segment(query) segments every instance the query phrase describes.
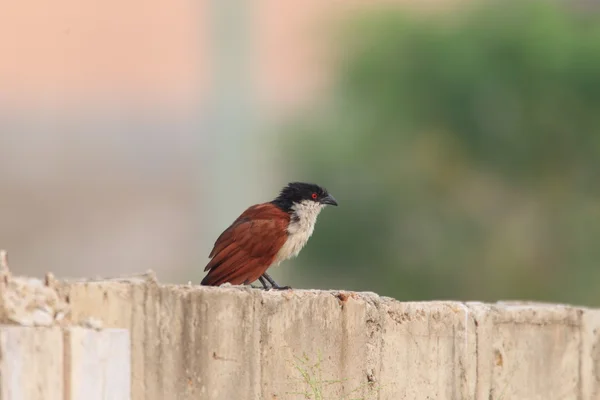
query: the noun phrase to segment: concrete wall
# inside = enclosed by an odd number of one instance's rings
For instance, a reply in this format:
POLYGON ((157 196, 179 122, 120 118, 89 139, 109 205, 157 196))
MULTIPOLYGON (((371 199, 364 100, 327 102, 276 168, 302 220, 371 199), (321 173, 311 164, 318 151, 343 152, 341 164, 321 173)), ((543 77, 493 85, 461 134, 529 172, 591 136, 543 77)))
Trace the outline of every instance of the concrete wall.
MULTIPOLYGON (((101 320, 103 328, 125 328, 131 334, 131 398, 136 400, 185 399, 396 399, 567 400, 600 399, 600 311, 559 305, 535 304, 495 304, 444 302, 406 303, 368 293, 305 291, 268 292, 234 287, 224 288, 160 285, 151 276, 141 279, 88 282, 64 282, 48 279, 45 286, 70 308, 62 324, 78 325, 83 321, 101 320)), ((43 347, 30 350, 37 357, 53 357, 50 349, 43 347)), ((84 381, 87 375, 78 368, 76 382, 84 381)), ((50 369, 36 368, 35 375, 49 373, 50 369)), ((6 353, 2 351, 2 363, 11 362, 6 353)), ((117 371, 114 362, 109 371, 117 371)))
POLYGON ((106 326, 131 329, 133 399, 301 399, 305 397, 291 393, 320 392, 325 399, 479 399, 483 400, 534 399, 600 399, 600 349, 597 345, 599 339, 600 311, 556 305, 536 304, 493 304, 446 302, 404 303, 370 293, 347 293, 295 290, 288 292, 268 292, 247 289, 160 285, 150 279, 126 282, 96 282, 62 283, 58 285, 61 295, 69 298, 74 320, 92 316, 103 320, 106 326))
POLYGON ((131 398, 130 345, 128 332, 122 329, 96 330, 77 327, 62 328, 58 327, 29 327, 0 325, 0 400, 74 400, 78 399, 95 400, 127 400, 131 398))

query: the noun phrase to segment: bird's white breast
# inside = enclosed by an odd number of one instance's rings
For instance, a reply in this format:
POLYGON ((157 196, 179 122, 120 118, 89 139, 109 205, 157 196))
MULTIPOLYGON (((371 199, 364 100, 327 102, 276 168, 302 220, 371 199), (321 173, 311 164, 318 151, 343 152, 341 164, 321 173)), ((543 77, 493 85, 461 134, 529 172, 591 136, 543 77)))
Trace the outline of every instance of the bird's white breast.
POLYGON ((288 238, 277 254, 274 263, 276 265, 283 261, 297 256, 301 250, 305 245, 313 232, 317 217, 324 207, 324 205, 309 200, 296 204, 292 207, 293 211, 288 228, 288 238))

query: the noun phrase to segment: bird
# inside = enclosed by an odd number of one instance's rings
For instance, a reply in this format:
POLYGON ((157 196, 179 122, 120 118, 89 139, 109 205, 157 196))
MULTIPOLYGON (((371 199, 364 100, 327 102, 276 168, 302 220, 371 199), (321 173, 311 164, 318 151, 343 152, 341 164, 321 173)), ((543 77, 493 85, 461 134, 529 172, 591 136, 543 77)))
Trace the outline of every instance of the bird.
POLYGON ((290 286, 281 286, 266 272, 270 267, 297 256, 313 233, 317 217, 326 205, 339 206, 336 200, 325 188, 313 183, 291 182, 282 188, 277 197, 272 201, 251 206, 244 211, 217 239, 209 255, 210 260, 203 271, 209 271, 200 284, 207 286, 219 286, 225 283, 236 285, 250 285, 258 279, 265 290, 275 289, 280 290, 292 289, 290 286))

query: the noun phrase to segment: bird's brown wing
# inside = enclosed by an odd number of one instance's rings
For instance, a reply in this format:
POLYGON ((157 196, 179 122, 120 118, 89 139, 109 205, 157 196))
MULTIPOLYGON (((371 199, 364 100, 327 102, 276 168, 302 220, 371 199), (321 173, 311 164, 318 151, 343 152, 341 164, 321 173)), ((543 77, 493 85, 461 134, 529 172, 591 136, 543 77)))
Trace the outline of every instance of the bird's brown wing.
POLYGON ((287 227, 290 219, 289 214, 268 203, 250 207, 227 229, 219 236, 210 254, 211 260, 205 269, 210 271, 202 281, 202 285, 216 286, 228 282, 235 285, 251 283, 259 278, 273 262, 277 253, 287 239, 287 227))

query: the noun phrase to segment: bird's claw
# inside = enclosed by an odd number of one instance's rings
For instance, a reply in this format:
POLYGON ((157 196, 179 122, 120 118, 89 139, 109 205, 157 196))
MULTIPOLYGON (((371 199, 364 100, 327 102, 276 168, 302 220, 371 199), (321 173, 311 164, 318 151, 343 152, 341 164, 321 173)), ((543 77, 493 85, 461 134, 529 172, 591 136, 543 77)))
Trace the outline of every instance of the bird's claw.
POLYGON ((272 287, 267 290, 289 290, 293 289, 289 286, 272 286, 272 287))
POLYGON ((259 276, 259 280, 263 286, 264 290, 288 290, 292 288, 289 286, 280 286, 265 272, 260 278, 259 276), (267 282, 267 280, 270 285, 270 288, 267 282))

